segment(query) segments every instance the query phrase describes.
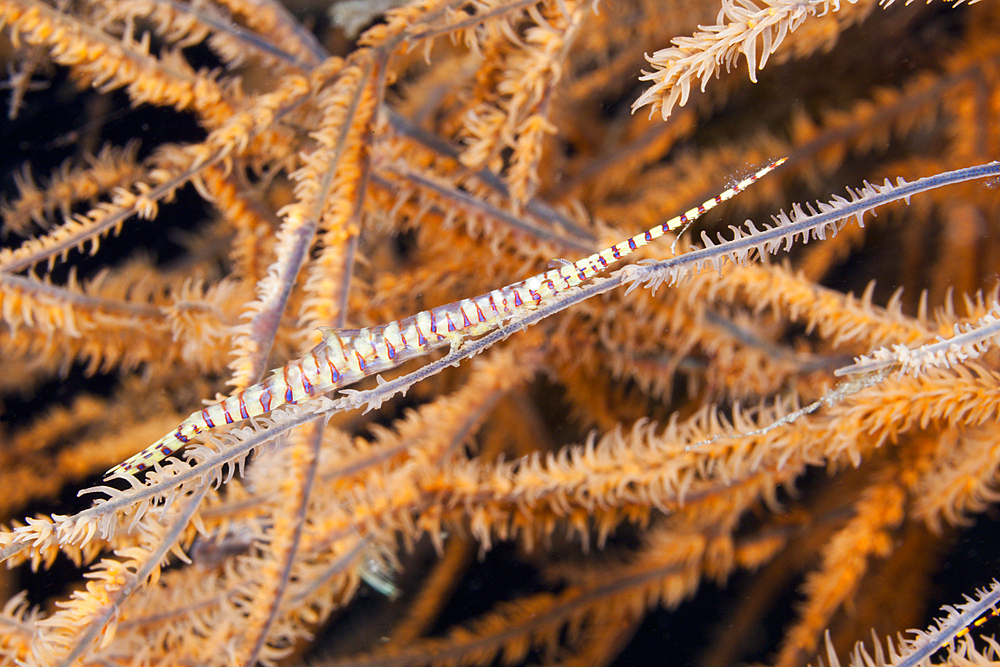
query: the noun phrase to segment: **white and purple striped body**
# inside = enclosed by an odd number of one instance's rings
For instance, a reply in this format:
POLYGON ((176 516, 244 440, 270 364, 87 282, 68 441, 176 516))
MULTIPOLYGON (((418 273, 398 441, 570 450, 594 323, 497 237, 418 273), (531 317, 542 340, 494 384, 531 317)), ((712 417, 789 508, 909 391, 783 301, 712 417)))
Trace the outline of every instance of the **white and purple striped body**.
POLYGON ((109 471, 108 475, 138 472, 162 460, 200 434, 210 429, 265 414, 282 405, 301 401, 350 384, 446 345, 457 346, 465 339, 485 334, 502 325, 516 314, 537 307, 549 299, 600 274, 613 263, 668 232, 688 224, 716 206, 733 197, 758 179, 784 162, 784 158, 771 163, 751 176, 697 207, 647 231, 578 261, 568 262, 535 276, 479 296, 450 303, 389 323, 359 330, 322 329, 323 341, 302 357, 275 371, 266 379, 220 402, 193 413, 174 430, 141 452, 109 471))

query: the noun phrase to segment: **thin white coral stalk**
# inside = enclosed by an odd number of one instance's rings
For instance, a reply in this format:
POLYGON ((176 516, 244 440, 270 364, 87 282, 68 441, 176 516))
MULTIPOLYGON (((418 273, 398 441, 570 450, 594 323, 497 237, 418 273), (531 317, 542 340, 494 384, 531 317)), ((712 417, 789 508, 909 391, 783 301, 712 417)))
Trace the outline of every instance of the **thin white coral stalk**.
POLYGON ((888 347, 881 347, 870 354, 859 357, 853 365, 844 367, 835 371, 836 376, 872 372, 898 366, 900 374, 920 374, 931 368, 948 368, 978 357, 993 346, 1000 331, 1000 304, 995 303, 990 311, 974 324, 963 327, 957 324, 953 327, 955 335, 949 338, 938 337, 938 342, 912 348, 899 344, 888 347))
MULTIPOLYGON (((898 644, 889 639, 886 650, 876 640, 873 657, 860 641, 855 647, 849 667, 916 667, 926 663, 935 652, 947 646, 955 653, 955 641, 979 618, 1000 604, 1000 582, 994 580, 989 588, 978 590, 973 598, 966 596, 965 602, 953 606, 947 605, 941 609, 946 615, 935 620, 927 630, 912 630, 913 638, 900 638, 898 644)), ((840 667, 840 662, 827 635, 827 655, 831 667, 840 667)))
POLYGON ((691 37, 679 37, 672 40, 674 46, 657 51, 647 59, 654 69, 639 77, 654 84, 633 103, 633 111, 651 104, 650 115, 660 112, 665 121, 675 106, 687 104, 692 80, 700 79, 702 92, 713 75, 718 76, 722 64, 729 71, 740 54, 745 55, 750 79, 756 83, 756 69, 763 69, 770 55, 776 51, 789 33, 797 29, 810 17, 821 16, 840 9, 840 0, 766 0, 761 7, 750 0, 724 0, 715 25, 705 26, 691 37), (758 63, 758 39, 760 55, 758 63))

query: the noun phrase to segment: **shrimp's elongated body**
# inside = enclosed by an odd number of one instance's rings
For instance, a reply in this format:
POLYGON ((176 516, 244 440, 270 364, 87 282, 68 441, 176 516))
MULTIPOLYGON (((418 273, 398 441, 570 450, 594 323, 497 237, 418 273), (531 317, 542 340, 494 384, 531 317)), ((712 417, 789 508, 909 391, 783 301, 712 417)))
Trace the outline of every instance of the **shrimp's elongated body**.
POLYGON ((708 211, 737 195, 758 179, 782 164, 786 157, 775 161, 706 202, 662 224, 575 262, 565 262, 545 272, 479 296, 450 303, 389 323, 358 330, 321 329, 323 340, 304 356, 271 373, 265 380, 221 401, 193 413, 174 430, 142 451, 110 470, 106 475, 136 473, 162 460, 207 430, 265 414, 282 405, 301 401, 350 384, 446 345, 459 346, 463 340, 483 335, 502 325, 516 314, 537 307, 549 299, 600 274, 612 264, 672 230, 686 226, 708 211))

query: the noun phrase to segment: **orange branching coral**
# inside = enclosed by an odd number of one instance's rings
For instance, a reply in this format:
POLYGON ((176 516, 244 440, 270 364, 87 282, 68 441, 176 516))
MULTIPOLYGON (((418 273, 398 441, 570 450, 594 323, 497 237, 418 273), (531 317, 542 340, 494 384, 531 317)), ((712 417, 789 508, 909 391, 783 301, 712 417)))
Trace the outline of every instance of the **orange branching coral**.
MULTIPOLYGON (((765 662, 786 667, 847 660, 857 640, 925 625, 939 570, 967 570, 955 539, 1000 499, 998 238, 1000 167, 1000 10, 996 2, 915 5, 819 0, 602 0, 428 0, 337 4, 333 13, 298 16, 272 0, 0 1, 10 83, 0 264, 3 526, 0 537, 7 601, 0 612, 0 665, 327 665, 648 664, 765 662), (646 229, 669 231, 618 265, 594 259, 582 279, 544 289, 527 282, 502 316, 474 318, 428 343, 392 346, 421 328, 383 326, 452 302, 465 318, 500 288, 621 243, 646 229), (208 411, 193 443, 150 469, 98 482, 103 472, 156 441, 206 404, 251 386, 305 353, 278 375, 305 393, 255 396, 265 414, 217 430, 208 411), (358 385, 316 396, 303 369, 329 341, 349 341, 358 385), (781 169, 676 234, 666 221, 785 155, 781 169)), ((1000 598, 994 585, 909 640, 853 650, 852 665, 913 667, 943 647, 948 663, 996 661, 1000 647, 972 624, 1000 598)), ((993 569, 957 581, 948 602, 989 583, 993 569)))

